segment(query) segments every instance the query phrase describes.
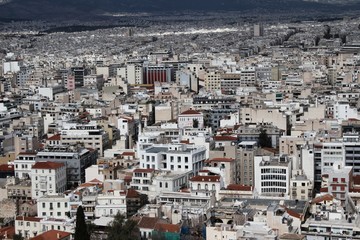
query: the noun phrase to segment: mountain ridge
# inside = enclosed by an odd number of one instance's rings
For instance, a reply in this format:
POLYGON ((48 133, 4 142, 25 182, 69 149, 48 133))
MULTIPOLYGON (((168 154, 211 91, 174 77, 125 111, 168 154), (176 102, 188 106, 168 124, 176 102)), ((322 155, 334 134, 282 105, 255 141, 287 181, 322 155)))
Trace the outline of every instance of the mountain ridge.
POLYGON ((335 7, 333 4, 322 3, 310 1, 296 0, 184 0, 180 1, 170 0, 81 0, 11 0, 1 5, 0 10, 0 15, 2 18, 41 19, 62 18, 66 19, 71 18, 92 17, 99 16, 103 13, 120 12, 155 12, 178 11, 194 10, 195 11, 215 11, 219 10, 228 11, 259 11, 264 10, 277 12, 282 11, 312 10, 327 11, 333 12, 336 11, 360 9, 360 3, 356 3, 349 5, 339 5, 335 7))

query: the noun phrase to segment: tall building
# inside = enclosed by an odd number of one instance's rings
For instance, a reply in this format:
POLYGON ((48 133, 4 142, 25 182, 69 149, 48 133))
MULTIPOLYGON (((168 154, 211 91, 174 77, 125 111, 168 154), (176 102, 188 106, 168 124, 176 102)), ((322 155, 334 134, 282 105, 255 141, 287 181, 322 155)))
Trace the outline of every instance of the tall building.
POLYGON ((254 27, 254 37, 259 37, 264 35, 264 28, 262 24, 263 23, 257 23, 259 24, 255 24, 254 27))
POLYGON ((84 67, 74 67, 73 66, 72 71, 74 75, 75 82, 75 86, 76 88, 81 87, 85 86, 84 85, 84 81, 85 71, 84 67))
POLYGON ((143 69, 143 83, 146 84, 154 84, 154 82, 171 82, 175 81, 172 67, 164 65, 157 65, 155 66, 145 66, 143 69))

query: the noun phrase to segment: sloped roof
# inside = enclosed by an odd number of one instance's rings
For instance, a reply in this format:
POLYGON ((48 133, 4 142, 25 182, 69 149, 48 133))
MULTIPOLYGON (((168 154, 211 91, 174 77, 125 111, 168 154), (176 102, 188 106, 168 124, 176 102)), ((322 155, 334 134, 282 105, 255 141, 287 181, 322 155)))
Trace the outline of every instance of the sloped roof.
POLYGON ((152 229, 154 229, 155 226, 159 219, 160 218, 150 217, 142 217, 139 222, 138 225, 139 228, 152 229))
POLYGON ((162 232, 166 232, 179 233, 180 231, 180 226, 175 224, 160 223, 156 223, 154 229, 157 231, 162 232))
POLYGON ((43 233, 33 238, 30 239, 33 240, 59 240, 63 239, 68 238, 71 234, 67 232, 55 230, 50 230, 48 231, 43 233))
POLYGON ((0 171, 4 171, 13 172, 14 170, 14 165, 2 164, 0 166, 0 171))
POLYGON ((191 178, 190 181, 201 182, 219 182, 220 180, 220 176, 195 176, 191 178))
POLYGON ((48 162, 36 162, 32 167, 32 169, 57 169, 62 167, 65 166, 63 163, 61 163, 46 161, 48 162))
POLYGON ((32 217, 18 216, 17 215, 16 220, 23 221, 21 220, 25 221, 36 222, 41 222, 39 221, 43 218, 32 217))
POLYGON ((236 160, 232 158, 214 158, 206 160, 206 162, 232 162, 236 160))
POLYGON ((53 141, 57 141, 61 140, 61 134, 56 134, 51 137, 46 140, 53 141))
POLYGON ((312 199, 311 203, 313 204, 313 203, 317 204, 315 203, 320 203, 324 201, 330 201, 334 199, 334 197, 330 194, 326 194, 321 196, 320 196, 313 199, 312 199))
POLYGON ((243 191, 252 191, 252 186, 248 186, 237 184, 229 184, 226 189, 228 190, 243 191))
POLYGON ((190 110, 187 110, 181 113, 180 115, 201 115, 201 113, 192 109, 188 109, 190 110))

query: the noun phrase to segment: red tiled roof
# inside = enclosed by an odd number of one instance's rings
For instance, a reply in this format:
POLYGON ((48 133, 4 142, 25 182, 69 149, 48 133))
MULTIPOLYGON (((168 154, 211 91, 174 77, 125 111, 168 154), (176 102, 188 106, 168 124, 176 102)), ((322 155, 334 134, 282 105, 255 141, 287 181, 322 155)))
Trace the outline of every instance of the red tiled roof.
POLYGON ((291 216, 296 218, 301 219, 301 217, 302 215, 290 209, 286 208, 285 207, 286 212, 291 216))
POLYGON ((72 234, 67 232, 55 230, 50 230, 48 231, 43 233, 35 237, 30 239, 31 240, 56 240, 67 239, 72 234))
POLYGON ((320 188, 320 192, 324 193, 327 192, 328 192, 328 188, 324 187, 322 188, 320 188))
POLYGON ((142 217, 138 224, 138 227, 141 228, 150 229, 154 229, 155 226, 159 219, 160 218, 150 217, 142 217))
POLYGON ((35 152, 21 152, 17 155, 37 155, 37 153, 35 152))
POLYGON ((324 195, 317 197, 313 199, 312 199, 311 203, 320 203, 324 201, 330 201, 334 199, 334 198, 331 194, 328 194, 324 195))
POLYGON ((15 227, 13 226, 6 226, 8 227, 4 227, 0 229, 0 239, 5 239, 9 238, 13 239, 12 238, 15 233, 15 227))
POLYGON ((201 113, 192 109, 188 109, 190 110, 187 110, 181 113, 180 115, 200 115, 201 113))
POLYGON ((48 162, 36 162, 32 167, 32 169, 57 169, 62 167, 65 166, 63 163, 59 163, 47 161, 48 162))
POLYGON ((244 191, 252 191, 252 186, 248 186, 237 184, 229 184, 226 189, 229 190, 244 191))
POLYGON ((124 152, 120 155, 125 156, 135 156, 135 152, 124 152))
POLYGON ((233 141, 237 140, 237 137, 232 136, 228 136, 224 135, 226 136, 215 136, 212 138, 216 141, 233 141))
POLYGON ((161 232, 166 232, 179 233, 180 231, 180 226, 175 224, 160 223, 156 223, 154 229, 155 230, 161 232))
POLYGON ((134 172, 137 173, 151 173, 155 171, 154 169, 135 169, 134 172))
POLYGON ((213 159, 209 159, 204 162, 231 162, 235 160, 236 159, 230 158, 211 158, 213 159))
POLYGON ((16 220, 23 221, 37 222, 41 222, 39 221, 43 218, 31 217, 18 216, 17 215, 16 220))
POLYGON ((360 185, 360 175, 357 175, 353 176, 353 183, 356 185, 360 185))
POLYGON ((0 166, 0 171, 13 172, 14 170, 14 165, 2 164, 0 166))
POLYGON ((136 198, 140 196, 139 192, 134 189, 130 189, 132 188, 128 189, 126 196, 126 198, 136 198))
POLYGON ((201 182, 219 182, 220 180, 220 176, 201 176, 197 175, 199 176, 195 176, 190 179, 190 181, 201 182))
POLYGON ((46 140, 53 141, 57 141, 61 140, 61 134, 56 134, 51 137, 46 140))
POLYGON ((103 183, 101 181, 95 178, 90 181, 88 182, 91 183, 103 183))

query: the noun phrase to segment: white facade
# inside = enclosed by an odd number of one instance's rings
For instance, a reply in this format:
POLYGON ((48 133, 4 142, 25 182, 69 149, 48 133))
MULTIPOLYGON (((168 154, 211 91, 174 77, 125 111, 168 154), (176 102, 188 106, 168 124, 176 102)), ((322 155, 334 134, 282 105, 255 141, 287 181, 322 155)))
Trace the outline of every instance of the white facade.
POLYGON ((255 190, 258 194, 263 195, 276 196, 280 196, 284 197, 289 195, 290 189, 291 167, 291 162, 286 157, 282 157, 272 158, 269 156, 255 156, 254 159, 255 185, 255 190))
POLYGON ((204 128, 204 122, 203 113, 198 112, 194 110, 188 110, 178 115, 178 127, 181 128, 193 128, 194 126, 194 122, 197 121, 197 124, 198 126, 194 128, 204 128))
POLYGON ((122 214, 126 215, 127 211, 126 202, 126 192, 122 190, 110 190, 105 193, 97 196, 97 204, 95 207, 95 217, 115 216, 118 212, 122 214))
POLYGON ((327 173, 332 171, 334 165, 339 164, 343 166, 345 163, 345 150, 343 146, 343 143, 337 142, 333 142, 335 143, 324 143, 322 144, 321 155, 321 166, 322 174, 327 173))
POLYGON ((31 173, 32 195, 33 198, 37 199, 47 194, 51 195, 55 194, 62 193, 66 190, 66 168, 65 164, 61 163, 47 162, 37 162, 32 168, 31 173))
POLYGON ((190 179, 190 184, 191 194, 196 196, 203 197, 210 197, 214 194, 215 195, 217 200, 220 200, 219 193, 221 188, 224 186, 222 178, 219 176, 215 176, 199 175, 190 179))
POLYGON ((104 174, 101 173, 99 167, 99 165, 93 165, 85 169, 85 182, 89 182, 94 179, 97 179, 102 182, 106 179, 104 179, 104 174))
POLYGON ((68 217, 67 213, 69 213, 71 209, 70 204, 70 198, 66 197, 63 195, 47 195, 42 197, 38 198, 37 206, 38 216, 43 218, 47 217, 52 218, 63 219, 67 219, 68 217))
POLYGON ((17 177, 21 179, 29 178, 31 175, 31 169, 34 164, 35 164, 35 160, 36 154, 26 153, 20 153, 14 161, 15 171, 15 177, 17 177))
POLYGON ((151 168, 157 170, 184 171, 191 171, 195 174, 204 167, 204 162, 206 158, 206 148, 202 146, 198 146, 182 144, 155 144, 145 149, 139 149, 138 154, 140 161, 140 168, 151 168))
POLYGON ((28 239, 34 237, 40 234, 41 232, 41 223, 40 225, 41 218, 33 217, 29 217, 17 216, 15 222, 15 233, 18 234, 22 234, 20 235, 26 239, 28 239))
POLYGON ((338 121, 347 120, 350 118, 353 118, 358 119, 358 113, 356 108, 351 108, 348 102, 346 101, 336 101, 334 105, 334 118, 338 120, 338 121))
POLYGON ((9 73, 15 73, 20 71, 20 62, 18 61, 11 61, 7 62, 4 62, 3 65, 3 72, 4 74, 9 73))

